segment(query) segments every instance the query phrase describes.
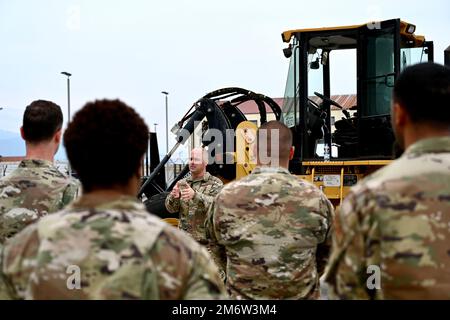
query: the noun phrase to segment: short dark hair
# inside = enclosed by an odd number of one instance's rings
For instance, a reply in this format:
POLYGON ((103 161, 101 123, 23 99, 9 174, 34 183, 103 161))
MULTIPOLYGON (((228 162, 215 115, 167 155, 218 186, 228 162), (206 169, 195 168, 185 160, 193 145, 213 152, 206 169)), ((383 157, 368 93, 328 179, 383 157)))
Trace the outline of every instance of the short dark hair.
POLYGON ((257 138, 258 154, 259 154, 261 146, 267 147, 266 154, 271 159, 275 156, 274 151, 276 151, 279 159, 285 160, 289 158, 290 151, 292 144, 293 139, 291 130, 287 126, 281 122, 273 120, 262 124, 258 130, 257 134, 257 138), (276 144, 278 150, 272 150, 272 141, 276 144), (275 131, 278 133, 278 137, 274 136, 275 131), (274 142, 273 139, 278 139, 274 142))
POLYGON ((393 91, 393 100, 405 108, 412 121, 418 123, 433 123, 443 125, 450 125, 450 68, 436 63, 422 63, 408 67, 401 73, 396 82, 393 91))
POLYGON ((85 191, 89 192, 95 188, 108 188, 115 185, 125 185, 138 170, 142 157, 147 149, 149 130, 144 121, 135 110, 119 100, 98 100, 86 104, 81 110, 76 113, 64 134, 64 143, 69 161, 79 177, 85 191))
POLYGON ((22 126, 25 140, 31 143, 37 143, 51 139, 56 132, 62 128, 63 116, 61 109, 58 105, 50 101, 42 100, 36 100, 26 107, 23 117, 23 122, 22 126))

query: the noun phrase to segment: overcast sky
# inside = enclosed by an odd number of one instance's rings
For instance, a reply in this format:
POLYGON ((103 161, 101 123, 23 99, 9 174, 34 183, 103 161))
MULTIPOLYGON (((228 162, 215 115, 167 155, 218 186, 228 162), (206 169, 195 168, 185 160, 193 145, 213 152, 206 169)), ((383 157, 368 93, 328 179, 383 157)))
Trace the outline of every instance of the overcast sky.
MULTIPOLYGON (((169 92, 169 118, 170 126, 184 114, 193 102, 209 91, 228 86, 239 86, 274 97, 283 96, 288 64, 282 53, 285 44, 281 40, 281 32, 289 29, 358 24, 373 20, 399 18, 417 25, 416 32, 435 42, 435 61, 443 62, 443 50, 450 45, 450 4, 447 0, 409 1, 367 1, 233 0, 168 0, 164 1, 116 0, 42 0, 38 1, 20 0, 0 0, 0 108, 0 129, 17 132, 25 106, 35 99, 49 99, 59 104, 66 113, 66 82, 60 71, 71 71, 72 114, 86 102, 98 98, 119 98, 137 109, 153 130, 153 123, 159 123, 160 150, 164 150, 165 114, 163 90, 169 92)), ((336 67, 339 76, 332 93, 354 93, 355 84, 347 66, 342 64, 336 67)))

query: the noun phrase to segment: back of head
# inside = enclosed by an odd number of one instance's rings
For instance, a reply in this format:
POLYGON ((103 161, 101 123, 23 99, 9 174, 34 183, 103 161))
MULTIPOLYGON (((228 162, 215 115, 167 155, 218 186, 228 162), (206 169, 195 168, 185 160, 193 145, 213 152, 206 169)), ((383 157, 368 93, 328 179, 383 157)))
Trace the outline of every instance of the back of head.
POLYGON ((63 119, 63 115, 60 107, 51 101, 41 100, 37 100, 32 102, 29 106, 27 106, 23 116, 23 135, 25 140, 30 143, 39 143, 45 141, 50 140, 56 132, 62 128, 63 119))
POLYGON ((277 163, 289 160, 290 154, 290 150, 292 146, 292 132, 286 125, 278 121, 270 121, 261 125, 257 132, 258 164, 268 164, 277 165, 277 163))
POLYGON ((399 76, 394 87, 393 94, 394 102, 398 103, 403 106, 410 117, 412 122, 419 123, 427 123, 439 125, 450 125, 450 68, 434 63, 421 63, 406 68, 399 76))
POLYGON ((133 176, 137 174, 141 164, 141 160, 147 148, 148 138, 148 128, 143 119, 136 113, 134 109, 119 100, 98 100, 87 104, 75 114, 64 135, 64 143, 70 163, 77 173, 85 191, 89 192, 96 188, 109 188, 116 185, 126 185, 133 176))

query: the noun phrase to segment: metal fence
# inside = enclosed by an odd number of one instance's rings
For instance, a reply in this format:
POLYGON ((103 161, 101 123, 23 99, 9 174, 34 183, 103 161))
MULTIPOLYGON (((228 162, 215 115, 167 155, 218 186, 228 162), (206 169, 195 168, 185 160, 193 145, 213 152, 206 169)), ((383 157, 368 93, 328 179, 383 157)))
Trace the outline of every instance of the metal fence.
POLYGON ((183 169, 185 166, 187 164, 179 159, 177 159, 173 162, 169 162, 166 166, 166 178, 167 184, 170 184, 179 174, 183 169))
MULTIPOLYGON (((21 162, 0 162, 0 177, 2 177, 6 176, 16 169, 20 163, 21 162)), ((58 160, 54 162, 54 164, 59 171, 67 175, 68 173, 68 162, 66 161, 62 161, 58 160)))

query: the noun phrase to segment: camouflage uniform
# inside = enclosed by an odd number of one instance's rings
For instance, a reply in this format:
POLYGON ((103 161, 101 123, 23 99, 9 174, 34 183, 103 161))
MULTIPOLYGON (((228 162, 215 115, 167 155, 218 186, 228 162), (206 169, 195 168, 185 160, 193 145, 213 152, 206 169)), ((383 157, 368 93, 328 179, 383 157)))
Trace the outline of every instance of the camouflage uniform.
POLYGON ((27 225, 44 215, 60 210, 70 203, 78 195, 80 186, 77 180, 70 179, 59 171, 51 162, 42 160, 23 160, 15 170, 7 176, 0 179, 0 244, 13 235, 20 231, 27 225))
POLYGON ((227 277, 226 284, 228 292, 233 298, 242 299, 313 299, 319 297, 319 277, 326 263, 331 242, 330 231, 333 214, 333 207, 322 192, 313 185, 290 174, 286 168, 257 167, 250 175, 225 186, 212 206, 206 222, 207 234, 211 239, 212 247, 217 260, 221 260, 221 267, 225 269, 227 277))
POLYGON ((211 262, 206 250, 182 232, 172 227, 147 212, 144 206, 133 198, 123 196, 112 201, 85 195, 64 210, 44 217, 8 241, 3 250, 0 263, 0 298, 39 299, 201 299, 222 298, 224 293, 223 285, 219 279, 216 266, 211 262), (70 278, 73 266, 79 267, 81 278, 81 289, 69 289, 74 282, 70 278))
POLYGON ((167 210, 172 213, 179 212, 180 216, 179 221, 179 228, 185 231, 193 237, 198 242, 205 245, 209 242, 205 238, 205 234, 204 225, 208 208, 214 200, 215 196, 219 193, 223 185, 222 181, 206 172, 203 178, 198 180, 193 180, 191 176, 187 177, 185 180, 195 192, 194 198, 188 201, 184 201, 179 198, 175 199, 172 195, 168 195, 165 202, 167 210))
POLYGON ((365 179, 353 188, 344 202, 336 219, 336 231, 333 243, 333 251, 327 271, 326 280, 330 285, 333 296, 345 299, 450 299, 450 137, 423 139, 410 146, 400 158, 365 179), (376 289, 376 272, 368 266, 376 266, 381 273, 379 290, 376 289))

